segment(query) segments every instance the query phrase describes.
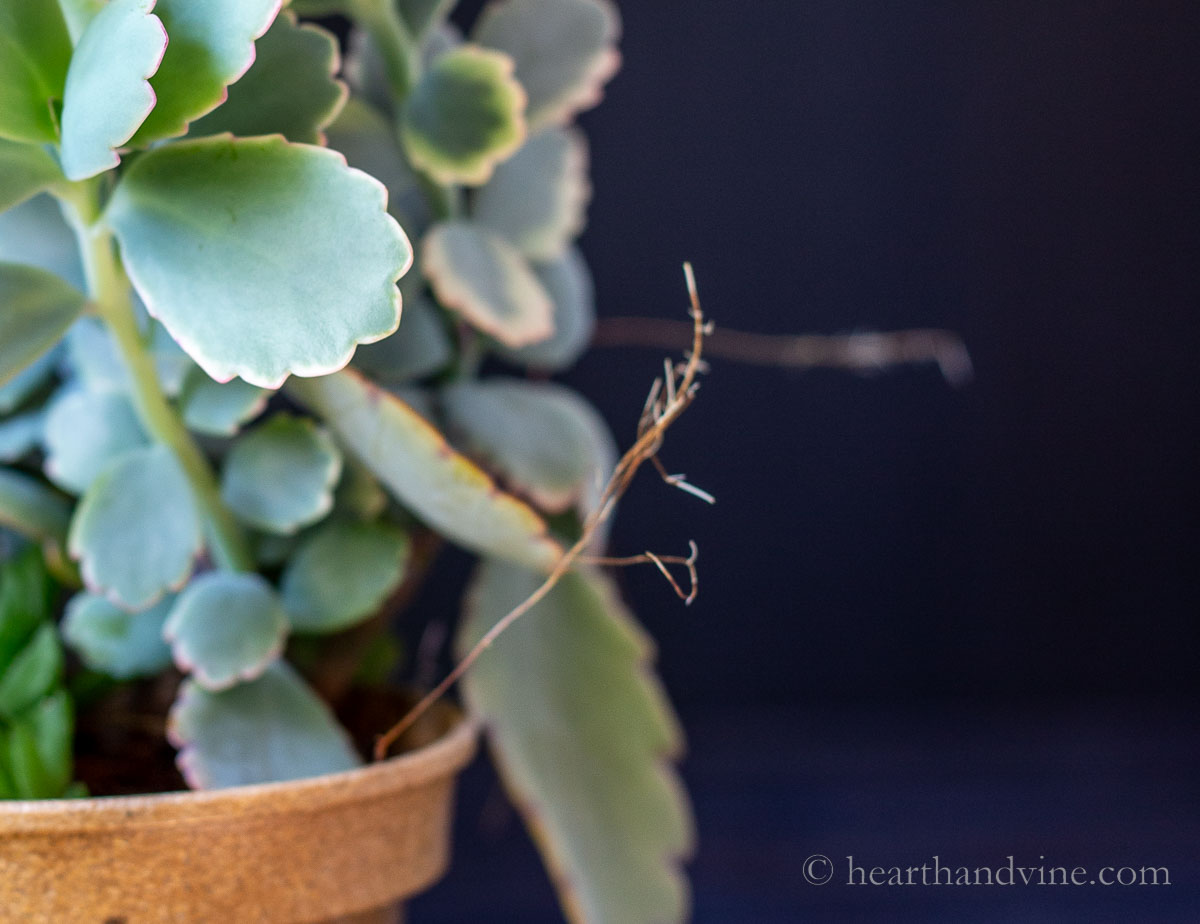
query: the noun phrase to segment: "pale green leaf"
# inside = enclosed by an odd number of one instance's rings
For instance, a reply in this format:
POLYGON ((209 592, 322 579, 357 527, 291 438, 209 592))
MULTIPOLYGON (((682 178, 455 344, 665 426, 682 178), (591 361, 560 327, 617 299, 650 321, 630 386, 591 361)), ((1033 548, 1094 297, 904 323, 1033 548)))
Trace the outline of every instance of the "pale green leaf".
POLYGON ((459 314, 472 325, 510 347, 519 347, 548 338, 552 333, 553 303, 527 262, 512 244, 493 232, 468 222, 455 220, 440 223, 428 232, 422 242, 422 265, 440 304, 459 314))
POLYGON ((57 0, 66 23, 72 44, 77 44, 86 28, 95 17, 106 4, 107 0, 57 0))
POLYGON ((278 595, 266 580, 257 574, 211 572, 194 579, 179 595, 163 629, 163 636, 171 646, 175 663, 181 671, 190 672, 199 685, 210 691, 218 691, 257 677, 282 653, 288 630, 288 620, 278 595))
POLYGON ((363 521, 374 520, 381 516, 388 506, 388 496, 378 481, 364 465, 352 456, 344 460, 343 475, 335 491, 334 503, 337 510, 363 521))
POLYGON ((578 112, 600 102, 603 87, 620 67, 620 55, 615 45, 620 33, 620 19, 616 6, 609 0, 494 0, 481 13, 471 37, 476 43, 508 53, 515 60, 516 76, 528 94, 528 120, 532 131, 550 124, 562 124, 578 112))
POLYGON ((528 505, 497 489, 492 479, 472 463, 451 449, 440 433, 397 397, 375 386, 351 370, 318 379, 291 381, 287 390, 301 402, 320 415, 343 444, 363 462, 400 501, 440 533, 468 548, 548 570, 557 560, 562 550, 547 534, 546 524, 528 505))
POLYGON ((133 145, 144 146, 153 141, 185 134, 189 123, 220 105, 226 96, 226 89, 247 71, 255 57, 254 41, 267 31, 279 9, 279 0, 158 0, 154 10, 162 22, 170 39, 161 63, 150 82, 158 101, 130 141, 133 145))
POLYGON ((40 444, 43 438, 45 418, 45 413, 40 410, 28 412, 0 420, 0 463, 11 463, 19 461, 40 444))
POLYGON ((61 161, 67 178, 78 181, 115 167, 120 161, 117 149, 125 145, 155 106, 155 94, 147 80, 158 70, 168 39, 160 19, 151 13, 156 0, 111 0, 89 23, 75 48, 67 75, 62 116, 61 161))
POLYGON ((337 153, 313 146, 291 144, 277 136, 238 140, 226 135, 175 143, 146 153, 133 164, 114 193, 106 214, 117 234, 128 270, 149 311, 212 378, 224 382, 237 374, 252 384, 276 389, 288 375, 317 376, 339 369, 350 359, 356 344, 380 339, 397 329, 401 299, 395 284, 413 258, 405 234, 385 210, 386 191, 376 180, 348 167, 337 153))
POLYGON ((63 655, 54 627, 51 623, 45 622, 39 627, 25 646, 19 651, 0 676, 0 716, 12 719, 32 706, 49 693, 61 678, 63 666, 63 655))
POLYGON ((361 763, 345 731, 339 726, 328 708, 285 661, 276 661, 257 679, 216 693, 205 690, 193 681, 185 681, 170 714, 168 736, 180 751, 176 761, 188 784, 197 790, 297 779, 352 769, 361 763))
POLYGON ((247 383, 241 378, 218 384, 202 370, 197 368, 192 370, 181 393, 180 404, 185 424, 196 432, 212 436, 234 436, 242 425, 258 416, 266 408, 271 391, 247 383))
POLYGON ((278 413, 264 424, 242 436, 234 445, 224 461, 220 491, 226 503, 239 519, 261 530, 287 535, 321 519, 332 509, 333 489, 341 475, 342 457, 332 438, 308 419, 278 413))
POLYGON ((411 35, 419 39, 444 21, 455 5, 456 0, 395 0, 397 8, 411 35))
POLYGON ((409 555, 409 542, 406 533, 385 524, 348 521, 334 521, 319 527, 303 539, 284 572, 281 582, 283 603, 292 626, 297 632, 326 633, 347 628, 373 615, 403 578, 409 555))
POLYGON ((495 349, 508 361, 542 371, 560 371, 572 365, 590 344, 595 327, 594 287, 587 263, 577 248, 571 247, 559 259, 534 266, 535 274, 553 301, 554 333, 547 339, 514 350, 499 344, 495 349))
POLYGON ((119 605, 132 610, 147 608, 169 590, 176 590, 186 582, 202 543, 201 526, 188 480, 171 451, 163 445, 156 445, 127 452, 115 460, 93 481, 76 510, 69 536, 70 556, 80 561, 84 582, 89 589, 101 593, 119 605))
POLYGON ((472 209, 473 220, 503 235, 532 261, 547 261, 559 258, 585 225, 585 210, 590 194, 587 172, 587 151, 584 136, 578 130, 557 128, 544 131, 533 137, 511 158, 497 167, 492 179, 477 192, 472 209))
POLYGON ((39 481, 25 474, 8 468, 0 467, 0 526, 8 527, 28 537, 65 547, 72 506, 64 497, 39 481))
POLYGON ((0 5, 0 137, 33 143, 58 141, 58 131, 55 104, 61 101, 72 49, 67 27, 57 3, 46 0, 1 0, 0 5))
POLYGON ((324 140, 322 131, 334 118, 346 98, 346 86, 334 77, 340 64, 336 38, 324 29, 311 24, 297 25, 294 15, 286 11, 279 15, 267 33, 255 43, 255 59, 247 72, 229 88, 228 99, 212 112, 193 123, 188 132, 192 137, 228 131, 239 136, 279 133, 294 142, 321 144, 324 140))
POLYGON ((0 387, 0 414, 7 414, 20 407, 45 388, 57 369, 63 351, 58 347, 54 347, 27 366, 0 387))
POLYGON ((0 137, 0 213, 43 190, 62 176, 54 159, 40 146, 12 141, 0 137))
POLYGON ((68 389, 51 403, 46 420, 44 436, 47 456, 44 468, 47 475, 56 485, 74 494, 82 494, 99 474, 116 458, 131 449, 146 445, 149 441, 128 398, 123 394, 112 392, 93 392, 80 389, 68 389))
POLYGON ((466 44, 438 58, 423 75, 404 106, 400 137, 413 165, 429 174, 436 182, 480 185, 488 180, 496 164, 509 156, 520 146, 525 137, 524 92, 512 76, 512 62, 507 55, 466 44))
MULTIPOLYGON (((669 760, 681 751, 681 732, 650 666, 654 647, 623 606, 608 579, 591 572, 568 572, 553 591, 494 642, 463 680, 466 703, 488 731, 492 751, 507 790, 531 829, 559 890, 560 900, 570 920, 595 924, 657 924, 682 921, 687 917, 688 891, 679 863, 691 850, 693 832, 686 796, 669 760)), ((537 588, 543 577, 508 565, 486 561, 469 589, 466 621, 457 645, 460 654, 537 588)))
POLYGON ((462 440, 457 444, 500 474, 509 486, 548 512, 562 512, 577 505, 585 516, 594 508, 618 458, 615 444, 601 416, 585 399, 563 386, 509 379, 458 382, 442 390, 441 397, 449 434, 462 440))
POLYGON ((64 640, 89 668, 121 680, 152 676, 159 673, 171 664, 171 650, 162 637, 163 626, 176 598, 170 595, 147 609, 136 612, 124 610, 105 598, 91 593, 81 592, 69 600, 62 626, 64 640))
POLYGON ((81 291, 86 288, 78 245, 74 234, 65 221, 57 200, 46 194, 41 194, 0 214, 0 260, 39 267, 59 276, 81 291))
POLYGON ((42 269, 21 264, 0 263, 0 337, 0 385, 8 381, 58 342, 83 309, 85 300, 80 292, 56 276, 42 269))
POLYGON ((355 355, 354 364, 368 373, 377 381, 388 383, 399 383, 423 378, 442 370, 453 360, 454 350, 443 319, 436 306, 425 294, 423 280, 419 272, 413 269, 401 284, 404 301, 403 320, 397 332, 381 341, 361 347, 355 355))

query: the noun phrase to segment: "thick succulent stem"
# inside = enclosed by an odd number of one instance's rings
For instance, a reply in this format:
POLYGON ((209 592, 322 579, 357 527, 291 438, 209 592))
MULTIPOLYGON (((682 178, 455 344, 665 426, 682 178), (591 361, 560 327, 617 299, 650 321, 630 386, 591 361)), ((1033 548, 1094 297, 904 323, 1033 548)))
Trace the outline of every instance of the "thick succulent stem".
POLYGON ((96 311, 111 332, 130 378, 133 402, 142 425, 149 435, 172 451, 186 475, 205 522, 210 547, 217 566, 228 570, 249 571, 256 567, 243 531, 222 499, 213 472, 207 460, 161 389, 153 359, 137 322, 131 297, 131 284, 119 260, 112 234, 98 216, 97 184, 86 181, 58 191, 70 209, 81 252, 90 295, 96 311))

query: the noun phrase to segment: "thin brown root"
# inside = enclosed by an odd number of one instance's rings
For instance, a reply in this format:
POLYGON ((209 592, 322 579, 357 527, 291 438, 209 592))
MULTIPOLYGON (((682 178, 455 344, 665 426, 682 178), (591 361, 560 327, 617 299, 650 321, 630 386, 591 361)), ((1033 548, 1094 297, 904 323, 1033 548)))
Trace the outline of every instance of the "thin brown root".
MULTIPOLYGON (((916 329, 891 332, 862 332, 843 335, 775 335, 719 329, 713 332, 705 347, 706 355, 750 364, 798 369, 837 368, 858 371, 878 371, 899 365, 935 362, 948 383, 964 385, 973 377, 973 364, 964 343, 954 333, 937 329, 916 329)), ((686 325, 673 320, 635 317, 604 318, 598 322, 592 345, 603 347, 635 347, 660 348, 680 340, 686 325)))
MULTIPOLYGON (((691 350, 685 363, 677 365, 667 363, 663 376, 652 388, 639 422, 637 439, 618 462, 596 505, 586 520, 578 540, 560 556, 544 581, 532 594, 495 624, 438 684, 399 721, 376 741, 373 754, 376 760, 384 759, 394 742, 453 686, 502 633, 544 598, 586 551, 600 526, 607 521, 643 463, 654 458, 662 444, 666 432, 691 404, 698 391, 697 377, 704 368, 701 357, 706 337, 711 330, 703 315, 691 265, 685 263, 684 268, 691 305, 691 350)), ((655 562, 685 601, 694 600, 698 584, 694 571, 697 552, 693 544, 691 557, 678 563, 688 567, 692 577, 692 590, 685 595, 666 567, 668 559, 647 553, 647 560, 655 562)))
POLYGON ((648 551, 640 555, 621 557, 604 557, 582 556, 578 559, 580 563, 604 567, 625 567, 653 563, 665 577, 676 594, 688 606, 697 598, 699 587, 698 571, 696 565, 699 550, 695 542, 689 541, 690 552, 689 556, 661 556, 648 551), (666 566, 677 565, 686 568, 689 579, 689 589, 686 593, 666 566))

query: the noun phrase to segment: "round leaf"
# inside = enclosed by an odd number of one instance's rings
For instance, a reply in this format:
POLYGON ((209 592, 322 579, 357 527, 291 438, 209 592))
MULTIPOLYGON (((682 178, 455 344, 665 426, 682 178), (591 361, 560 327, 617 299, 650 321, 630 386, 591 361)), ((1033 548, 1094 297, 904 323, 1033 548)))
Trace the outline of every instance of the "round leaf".
POLYGON ((341 455, 330 436, 309 420, 278 414, 237 441, 225 460, 221 488, 222 498, 241 520, 262 530, 287 535, 320 519, 332 509, 333 491, 342 469, 341 455))
POLYGON ((422 265, 440 304, 460 314, 474 326, 510 347, 519 347, 548 338, 552 333, 553 305, 549 296, 521 254, 501 236, 464 221, 448 221, 435 226, 423 240, 422 265))
POLYGON ((47 476, 59 486, 75 494, 83 494, 93 480, 116 458, 128 450, 146 445, 148 441, 129 399, 120 393, 71 389, 53 402, 47 416, 44 436, 47 453, 45 468, 47 476))
POLYGON ((481 13, 472 36, 474 42, 509 53, 515 62, 517 78, 528 93, 528 120, 532 130, 551 124, 565 123, 576 113, 600 102, 603 86, 618 70, 621 58, 615 46, 620 32, 620 20, 616 6, 609 0, 495 0, 481 13))
POLYGON ((290 144, 278 136, 250 139, 218 137, 178 142, 146 153, 133 164, 114 193, 106 215, 117 233, 129 273, 150 312, 213 379, 224 382, 237 375, 254 385, 276 389, 289 374, 320 376, 343 367, 358 344, 380 339, 397 329, 401 301, 395 282, 408 268, 412 255, 406 236, 386 211, 386 192, 376 180, 348 167, 336 153, 318 147, 290 144))
POLYGON ((58 201, 48 194, 40 194, 0 214, 0 260, 40 267, 60 277, 82 292, 86 287, 78 244, 74 234, 65 221, 58 201))
POLYGON ((180 750, 176 763, 192 788, 205 789, 296 779, 351 769, 361 763, 345 731, 339 726, 328 708, 285 661, 277 660, 257 679, 220 692, 207 691, 193 681, 185 681, 169 716, 168 737, 180 750))
POLYGON ((472 212, 475 221, 503 235, 531 260, 548 261, 561 256, 571 240, 581 232, 585 223, 585 208, 591 192, 587 177, 587 150, 583 135, 576 130, 552 129, 534 136, 511 158, 497 167, 494 176, 476 195, 472 212))
POLYGON ((167 34, 159 18, 151 13, 156 0, 112 0, 88 24, 72 56, 66 80, 62 118, 61 160, 65 175, 71 180, 81 180, 117 166, 120 159, 116 149, 127 143, 155 105, 155 94, 147 80, 157 71, 167 44, 167 34))
POLYGON ((224 383, 217 383, 200 369, 193 369, 186 382, 180 400, 185 424, 196 432, 213 436, 234 436, 242 425, 257 416, 265 409, 271 392, 237 379, 224 383))
POLYGON ((298 26, 293 15, 286 11, 279 15, 267 33, 256 42, 254 62, 243 76, 229 88, 228 99, 215 110, 192 124, 188 134, 197 136, 229 131, 235 135, 246 136, 278 133, 295 142, 318 144, 325 141, 321 130, 332 121, 346 98, 346 86, 333 77, 340 65, 336 37, 312 23, 298 26))
POLYGON ((54 104, 62 99, 72 47, 66 24, 57 3, 34 0, 7 0, 0 4, 0 137, 35 143, 58 141, 58 128, 54 104))
POLYGON ((461 46, 437 59, 418 82, 405 106, 401 127, 401 139, 412 163, 439 183, 477 185, 487 181, 497 163, 511 155, 526 137, 524 117, 525 93, 512 76, 513 64, 507 55, 467 45, 461 46))
POLYGON ((160 672, 172 662, 170 649, 162 637, 163 626, 176 599, 168 596, 148 609, 135 612, 126 611, 103 597, 83 592, 70 599, 61 628, 64 639, 89 668, 122 680, 151 676, 160 672))
POLYGON ((41 191, 61 177, 61 172, 53 158, 41 147, 0 138, 0 213, 41 191))
POLYGON ((446 326, 435 304, 425 295, 421 275, 414 270, 406 276, 400 287, 404 296, 404 311, 403 322, 397 332, 381 341, 361 347, 355 355, 354 364, 380 382, 399 383, 429 376, 444 368, 453 360, 454 352, 446 326))
POLYGON ((170 40, 160 66, 150 82, 158 102, 132 138, 133 145, 142 146, 156 140, 184 134, 190 121, 216 108, 226 98, 226 89, 247 71, 255 57, 254 40, 267 31, 280 7, 280 0, 157 0, 156 13, 161 19, 170 40))
POLYGON ((572 246, 557 260, 534 266, 535 274, 552 299, 554 332, 549 338, 518 349, 510 349, 499 344, 498 350, 507 360, 542 371, 559 371, 571 366, 588 347, 595 327, 594 289, 589 269, 581 253, 572 246))
POLYGON ((324 525, 305 538, 289 563, 281 580, 281 593, 292 627, 299 632, 332 632, 346 628, 374 614, 403 578, 409 553, 409 543, 406 534, 387 525, 340 521, 324 525))
POLYGON ((82 311, 86 301, 80 292, 53 274, 39 268, 18 264, 0 263, 0 348, 0 384, 5 383, 49 350, 62 336, 82 311))
POLYGON ((270 585, 260 575, 211 572, 193 580, 179 596, 163 628, 163 636, 171 646, 176 667, 185 672, 191 672, 196 682, 207 690, 216 691, 227 688, 240 681, 253 680, 282 652, 287 633, 288 621, 278 596, 270 585))
POLYGON ((192 571, 193 561, 202 544, 201 527, 187 478, 170 450, 164 446, 156 445, 130 451, 118 458, 93 481, 76 510, 69 536, 69 553, 81 562, 83 579, 88 588, 103 593, 115 603, 131 610, 147 608, 169 590, 181 587, 192 571))

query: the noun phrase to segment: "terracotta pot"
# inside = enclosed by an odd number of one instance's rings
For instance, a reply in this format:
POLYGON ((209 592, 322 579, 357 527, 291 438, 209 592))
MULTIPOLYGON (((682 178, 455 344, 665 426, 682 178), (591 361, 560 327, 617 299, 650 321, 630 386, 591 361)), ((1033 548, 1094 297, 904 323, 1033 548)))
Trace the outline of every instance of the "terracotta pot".
POLYGON ((0 921, 105 924, 148 924, 152 922, 341 922, 359 924, 399 920, 399 902, 431 885, 446 868, 454 780, 476 750, 476 728, 453 708, 444 705, 437 717, 440 735, 430 743, 389 760, 347 772, 308 779, 211 791, 43 802, 0 802, 0 921))

